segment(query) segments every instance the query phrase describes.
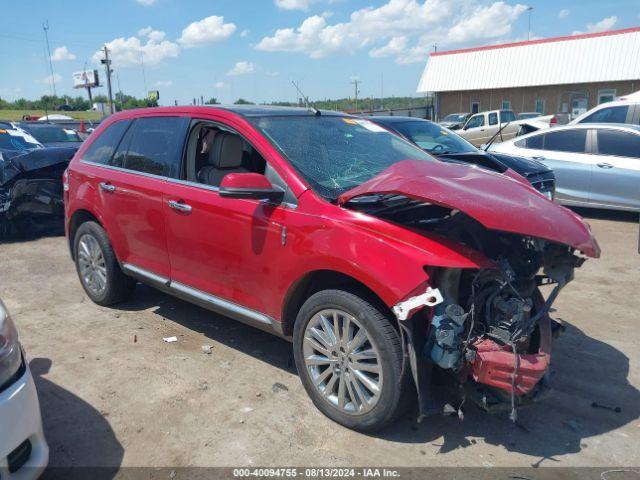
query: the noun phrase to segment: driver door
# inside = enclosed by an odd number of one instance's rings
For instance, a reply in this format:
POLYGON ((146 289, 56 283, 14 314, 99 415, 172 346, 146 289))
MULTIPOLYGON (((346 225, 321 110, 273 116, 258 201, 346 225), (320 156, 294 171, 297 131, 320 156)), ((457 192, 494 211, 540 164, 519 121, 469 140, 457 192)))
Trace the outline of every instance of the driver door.
POLYGON ((463 128, 463 130, 459 132, 465 139, 476 146, 482 145, 488 137, 487 134, 487 126, 485 123, 485 114, 476 114, 471 117, 463 128))
MULTIPOLYGON (((216 185, 184 180, 170 183, 167 187, 163 203, 166 226, 172 285, 189 296, 199 296, 203 293, 258 312, 273 314, 269 305, 270 286, 277 285, 283 234, 292 211, 285 203, 274 205, 259 200, 224 198, 219 195, 219 182, 226 173, 222 171, 207 178, 215 178, 216 185)), ((277 175, 269 166, 256 160, 257 151, 250 151, 251 147, 244 139, 242 152, 226 145, 219 148, 219 154, 226 157, 216 165, 242 164, 246 170, 264 174, 274 183, 273 175, 277 175)), ((198 172, 185 173, 185 178, 198 178, 198 172)), ((194 168, 194 163, 186 160, 186 168, 194 168)), ((207 296, 209 302, 216 301, 207 296)), ((188 148, 186 155, 191 155, 188 148)))

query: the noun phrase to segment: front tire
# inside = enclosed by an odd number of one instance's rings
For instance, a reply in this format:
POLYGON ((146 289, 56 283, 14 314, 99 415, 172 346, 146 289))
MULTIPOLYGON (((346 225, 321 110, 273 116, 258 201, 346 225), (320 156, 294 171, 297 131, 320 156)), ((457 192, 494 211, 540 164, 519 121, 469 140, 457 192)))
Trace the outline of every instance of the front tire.
POLYGON ((312 295, 303 305, 298 314, 294 329, 294 357, 301 381, 316 407, 329 418, 351 429, 362 431, 372 431, 382 428, 397 416, 403 391, 402 372, 402 348, 399 334, 385 314, 365 298, 343 290, 325 290, 312 295))
POLYGON ((117 259, 105 230, 97 222, 89 221, 79 226, 74 238, 74 256, 79 279, 86 293, 93 302, 102 306, 108 306, 123 301, 132 294, 136 283, 134 279, 125 275, 120 268, 117 259))

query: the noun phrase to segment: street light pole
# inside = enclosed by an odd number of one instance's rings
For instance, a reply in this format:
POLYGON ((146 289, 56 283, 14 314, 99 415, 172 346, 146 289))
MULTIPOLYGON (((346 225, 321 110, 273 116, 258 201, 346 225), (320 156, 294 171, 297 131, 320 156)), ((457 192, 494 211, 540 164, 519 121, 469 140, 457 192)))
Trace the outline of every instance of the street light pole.
POLYGON ((527 10, 528 10, 528 31, 527 38, 528 42, 530 40, 531 26, 531 13, 533 9, 534 8, 530 6, 527 10))

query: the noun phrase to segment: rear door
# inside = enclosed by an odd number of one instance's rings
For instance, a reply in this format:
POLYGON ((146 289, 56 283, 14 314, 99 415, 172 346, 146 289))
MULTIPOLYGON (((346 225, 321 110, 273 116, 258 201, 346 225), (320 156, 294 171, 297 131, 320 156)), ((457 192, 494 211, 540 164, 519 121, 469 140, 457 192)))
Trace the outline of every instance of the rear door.
POLYGON ((595 132, 594 152, 596 157, 590 193, 590 202, 596 205, 619 208, 640 210, 640 133, 633 132, 611 128, 598 128, 595 132))
POLYGON ((95 188, 99 190, 102 213, 106 228, 120 261, 135 269, 141 269, 169 279, 170 271, 163 212, 162 196, 167 177, 172 178, 178 175, 188 119, 179 117, 143 117, 132 121, 115 151, 99 170, 95 180, 95 188))
POLYGON ((515 145, 525 149, 527 156, 543 163, 553 170, 556 178, 556 199, 561 203, 580 205, 586 205, 589 200, 589 191, 592 172, 593 156, 587 153, 588 129, 581 128, 559 130, 546 133, 534 134, 516 142, 515 145))

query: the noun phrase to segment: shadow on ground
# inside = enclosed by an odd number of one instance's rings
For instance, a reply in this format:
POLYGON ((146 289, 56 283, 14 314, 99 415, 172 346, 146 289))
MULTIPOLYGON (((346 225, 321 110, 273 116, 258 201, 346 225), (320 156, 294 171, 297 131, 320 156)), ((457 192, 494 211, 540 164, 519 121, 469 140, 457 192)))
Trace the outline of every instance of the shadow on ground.
POLYGON ((617 222, 638 223, 639 221, 639 216, 638 212, 623 211, 587 208, 575 207, 571 207, 572 210, 579 215, 587 219, 591 219, 608 220, 617 222))
POLYGON ((121 464, 124 452, 104 414, 77 396, 47 379, 46 376, 53 364, 49 358, 33 358, 29 364, 38 391, 45 435, 50 449, 49 468, 42 478, 80 478, 82 467, 91 467, 91 478, 107 479, 115 476, 121 464))
MULTIPOLYGON (((452 417, 431 417, 419 424, 415 422, 416 412, 409 413, 393 425, 373 436, 400 443, 431 443, 440 447, 440 454, 470 446, 480 441, 494 445, 501 445, 509 451, 533 456, 540 459, 532 465, 554 466, 556 456, 577 452, 589 447, 589 438, 617 429, 640 417, 640 392, 628 382, 629 360, 622 352, 608 344, 586 335, 576 327, 565 322, 566 332, 555 342, 550 382, 555 391, 547 401, 519 410, 520 426, 513 425, 506 414, 490 415, 471 405, 466 406, 464 422, 452 417), (620 413, 592 407, 594 401, 600 404, 621 408, 620 413)), ((135 311, 156 307, 155 313, 243 353, 292 373, 296 373, 290 344, 282 339, 169 296, 146 286, 138 285, 134 299, 119 308, 135 311)))

